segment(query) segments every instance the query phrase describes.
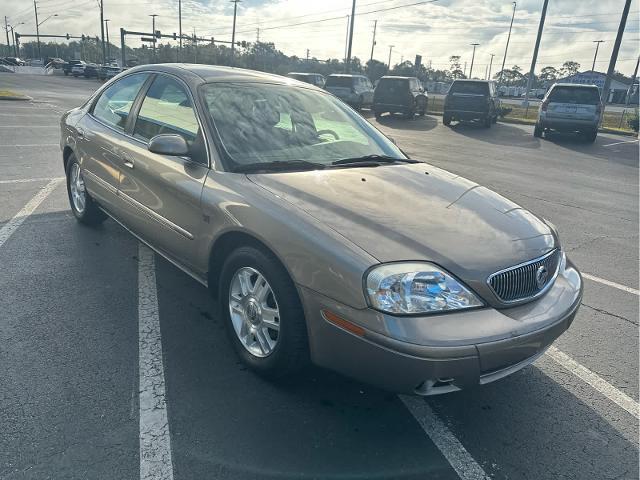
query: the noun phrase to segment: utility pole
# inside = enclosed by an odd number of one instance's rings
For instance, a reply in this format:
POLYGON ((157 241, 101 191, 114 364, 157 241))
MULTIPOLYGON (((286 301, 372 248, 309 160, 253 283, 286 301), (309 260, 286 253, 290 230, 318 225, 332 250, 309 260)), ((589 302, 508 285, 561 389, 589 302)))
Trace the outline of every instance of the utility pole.
POLYGON ((99 0, 100 11, 101 33, 102 58, 103 62, 101 63, 106 64, 106 60, 105 39, 104 18, 104 0, 99 0))
POLYGON ((596 48, 593 63, 592 67, 592 71, 595 71, 595 66, 598 53, 598 51, 600 43, 604 43, 604 40, 595 40, 597 41, 593 41, 593 43, 596 43, 596 48))
POLYGON ((237 4, 242 0, 230 0, 232 1, 230 2, 234 4, 233 25, 232 36, 231 55, 232 59, 231 57, 232 67, 235 63, 235 36, 236 26, 237 8, 237 4))
POLYGON ((41 49, 39 33, 38 13, 36 0, 34 0, 34 8, 35 14, 36 30, 37 42, 38 56, 41 60, 41 49))
POLYGON ((153 40, 152 45, 152 52, 153 62, 156 63, 156 37, 155 22, 155 18, 160 15, 156 14, 151 14, 148 16, 152 17, 152 36, 153 40))
POLYGON ((110 47, 109 36, 108 23, 111 19, 104 19, 105 28, 106 34, 106 59, 110 61, 110 47))
POLYGON ((525 119, 528 112, 529 106, 529 93, 531 89, 535 74, 535 69, 537 58, 545 21, 548 4, 548 0, 544 0, 538 31, 531 64, 529 75, 527 82, 527 86, 525 94, 525 100, 524 100, 526 108, 525 113, 525 119))
POLYGON ((348 45, 347 57, 346 68, 347 73, 349 73, 351 69, 351 61, 352 47, 353 33, 355 17, 356 0, 352 0, 352 10, 350 22, 349 36, 348 45))
POLYGON ((498 87, 502 84, 503 76, 507 55, 510 38, 514 19, 516 10, 517 2, 513 1, 513 9, 511 21, 507 40, 506 44, 505 51, 503 58, 502 66, 498 83, 498 87))
POLYGON ((310 51, 307 47, 306 52, 306 60, 308 64, 309 61, 310 51))
POLYGON ((472 43, 471 46, 473 46, 473 50, 471 64, 470 69, 469 76, 470 80, 472 78, 472 74, 475 56, 476 47, 479 46, 479 43, 472 43))
POLYGON ((194 26, 193 32, 193 36, 194 52, 194 63, 197 63, 197 41, 196 30, 194 26))
POLYGON ((491 78, 491 72, 493 59, 495 56, 495 54, 490 54, 490 58, 491 57, 489 66, 488 71, 487 80, 490 80, 491 78))
POLYGON ((467 62, 465 61, 464 65, 464 69, 463 73, 464 77, 467 77, 467 73, 466 75, 467 69, 467 62))
POLYGON ((375 19, 374 24, 373 37, 371 51, 370 61, 374 60, 373 59, 374 50, 376 43, 376 39, 375 41, 376 36, 377 22, 375 19))
POLYGON ((9 39, 9 30, 7 16, 4 17, 5 22, 5 26, 6 36, 7 46, 9 50, 11 47, 9 39))
POLYGON ((347 24, 345 40, 345 45, 344 60, 345 66, 347 62, 347 52, 349 35, 350 27, 350 15, 346 15, 347 20, 347 24))
POLYGON ((391 59, 392 53, 392 49, 396 46, 394 45, 390 45, 389 48, 389 52, 388 69, 390 70, 391 59))
POLYGON ((178 61, 181 61, 182 45, 182 24, 181 19, 182 21, 181 8, 181 0, 178 1, 179 19, 179 40, 178 57, 178 61))
POLYGON ((629 105, 631 96, 631 93, 637 77, 638 69, 640 62, 640 56, 639 56, 631 79, 631 83, 627 91, 626 98, 626 105, 629 105))
POLYGON ((256 43, 259 43, 260 41, 260 29, 258 26, 257 30, 256 43))
POLYGON ((630 7, 631 0, 626 0, 617 34, 612 53, 602 94, 603 103, 606 103, 608 99, 608 95, 612 78, 617 60, 618 54, 624 31, 630 7))

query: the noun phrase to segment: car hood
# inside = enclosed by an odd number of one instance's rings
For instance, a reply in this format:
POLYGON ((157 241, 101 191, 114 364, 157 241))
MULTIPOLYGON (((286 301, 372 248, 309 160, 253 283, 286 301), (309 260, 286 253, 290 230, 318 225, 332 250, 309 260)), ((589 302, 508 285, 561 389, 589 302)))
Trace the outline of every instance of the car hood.
POLYGON ((463 178, 427 164, 422 163, 407 165, 385 165, 380 167, 339 169, 248 175, 253 182, 301 209, 333 229, 380 261, 427 260, 438 264, 480 290, 485 290, 487 276, 497 271, 541 256, 556 246, 557 239, 553 230, 543 220, 495 192, 463 178))

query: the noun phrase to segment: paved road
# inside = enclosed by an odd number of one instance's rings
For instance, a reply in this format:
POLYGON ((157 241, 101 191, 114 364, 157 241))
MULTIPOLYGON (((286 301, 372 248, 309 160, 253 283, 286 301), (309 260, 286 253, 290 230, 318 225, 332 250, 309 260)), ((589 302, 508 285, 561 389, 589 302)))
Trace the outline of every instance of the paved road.
MULTIPOLYGON (((174 479, 334 478, 442 479, 473 478, 475 466, 494 479, 638 479, 638 419, 615 403, 626 396, 638 407, 638 143, 627 137, 600 135, 594 146, 570 137, 533 138, 530 127, 498 124, 489 131, 472 125, 442 126, 439 118, 429 116, 411 121, 383 117, 377 125, 411 155, 486 185, 556 223, 569 256, 588 274, 583 305, 571 329, 555 345, 567 357, 545 355, 532 366, 504 380, 476 390, 432 398, 400 400, 397 396, 315 369, 297 383, 273 385, 254 376, 239 364, 222 330, 215 305, 200 285, 156 256, 155 269, 174 479)), ((0 102, 0 417, 0 479, 134 479, 140 477, 138 277, 142 262, 138 243, 111 220, 97 230, 78 226, 69 211, 64 184, 51 179, 62 176, 57 123, 61 111, 82 102, 98 84, 81 79, 0 74, 0 86, 30 94, 35 102, 0 102)))

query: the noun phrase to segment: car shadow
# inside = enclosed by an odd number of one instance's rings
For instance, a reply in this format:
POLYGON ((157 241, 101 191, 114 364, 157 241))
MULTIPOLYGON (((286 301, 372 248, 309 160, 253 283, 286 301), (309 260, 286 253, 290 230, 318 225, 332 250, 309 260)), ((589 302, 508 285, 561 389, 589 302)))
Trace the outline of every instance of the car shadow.
POLYGON ((532 131, 518 126, 502 123, 493 124, 491 128, 485 128, 480 122, 453 122, 450 126, 451 131, 472 139, 496 145, 534 149, 540 148, 540 139, 534 137, 532 131))
POLYGON ((557 147, 588 155, 604 158, 611 162, 624 165, 639 168, 638 143, 633 143, 634 137, 619 137, 619 139, 613 139, 599 135, 593 143, 587 141, 584 136, 578 133, 571 133, 550 131, 545 133, 543 141, 551 142, 557 147), (620 143, 626 141, 630 143, 620 143))
POLYGON ((378 119, 374 121, 384 127, 395 130, 426 131, 432 130, 434 128, 438 125, 438 121, 434 116, 426 115, 421 117, 417 116, 411 119, 406 119, 403 115, 397 114, 385 114, 378 119))

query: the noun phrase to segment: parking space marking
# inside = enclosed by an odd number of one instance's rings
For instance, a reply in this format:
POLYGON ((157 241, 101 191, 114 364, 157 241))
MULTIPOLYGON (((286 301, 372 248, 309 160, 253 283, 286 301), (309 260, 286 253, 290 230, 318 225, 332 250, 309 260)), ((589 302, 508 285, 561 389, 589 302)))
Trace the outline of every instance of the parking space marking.
POLYGON ((148 247, 139 243, 138 256, 139 265, 138 280, 139 353, 139 386, 140 480, 173 480, 173 469, 168 418, 167 416, 161 336, 158 306, 154 254, 148 247))
POLYGON ((14 184, 23 183, 40 182, 56 180, 60 180, 58 181, 64 180, 64 177, 57 177, 53 178, 34 178, 20 179, 4 180, 0 180, 0 184, 14 184))
POLYGON ((42 147, 59 146, 59 143, 51 143, 47 144, 32 144, 12 145, 0 145, 0 148, 7 148, 12 147, 16 148, 29 147, 42 147))
POLYGON ((401 395, 399 397, 420 425, 424 431, 431 439, 457 473, 461 480, 489 480, 490 478, 443 422, 435 414, 424 398, 401 395))
POLYGON ((636 139, 634 140, 617 142, 609 144, 603 145, 601 146, 606 147, 607 147, 624 144, 636 143, 639 141, 636 139))
POLYGON ((636 289, 614 282, 591 275, 586 273, 582 273, 582 276, 587 279, 618 289, 625 292, 633 294, 640 297, 640 290, 636 289))
POLYGON ((546 353, 550 358, 570 372, 574 374, 589 385, 635 417, 636 419, 640 418, 640 404, 622 392, 593 372, 580 364, 563 352, 559 350, 554 346, 550 346, 546 353))
POLYGON ((0 128, 9 128, 13 129, 18 128, 56 128, 59 126, 56 124, 52 125, 12 125, 10 126, 0 125, 0 128))
POLYGON ((37 194, 0 229, 0 247, 8 240, 15 231, 35 210, 62 181, 62 179, 53 179, 46 184, 37 194))

